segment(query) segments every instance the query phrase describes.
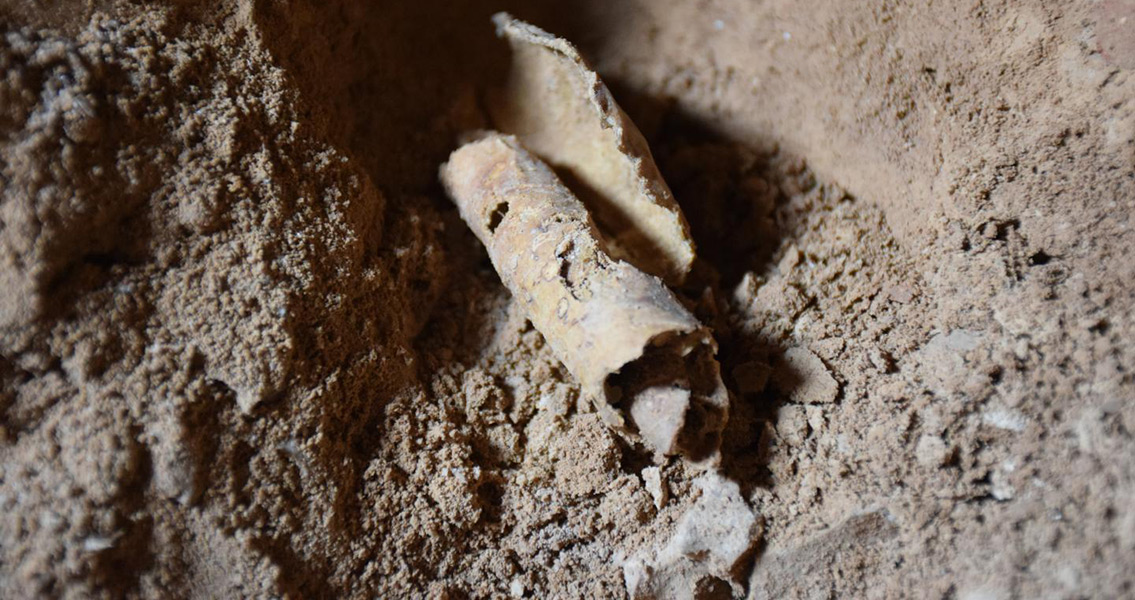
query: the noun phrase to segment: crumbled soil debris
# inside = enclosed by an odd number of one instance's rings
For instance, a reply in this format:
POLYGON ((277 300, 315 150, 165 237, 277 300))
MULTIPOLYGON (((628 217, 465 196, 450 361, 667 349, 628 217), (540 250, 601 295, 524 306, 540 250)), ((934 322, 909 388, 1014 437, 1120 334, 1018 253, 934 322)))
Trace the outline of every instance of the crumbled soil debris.
POLYGON ((486 126, 481 95, 507 73, 507 46, 494 37, 489 15, 503 9, 578 43, 643 132, 692 229, 700 258, 680 293, 714 331, 732 404, 723 444, 723 473, 759 519, 760 541, 740 585, 708 585, 702 592, 769 597, 1124 597, 1135 593, 1135 389, 1130 342, 1135 326, 1135 80, 1131 43, 1135 9, 1129 1, 932 3, 902 0, 871 8, 824 2, 583 2, 564 12, 554 3, 406 3, 378 8, 359 2, 82 3, 0 4, 0 597, 623 597, 626 562, 667 544, 701 496, 697 473, 676 458, 656 465, 650 452, 607 429, 508 293, 435 178, 462 131, 486 126))

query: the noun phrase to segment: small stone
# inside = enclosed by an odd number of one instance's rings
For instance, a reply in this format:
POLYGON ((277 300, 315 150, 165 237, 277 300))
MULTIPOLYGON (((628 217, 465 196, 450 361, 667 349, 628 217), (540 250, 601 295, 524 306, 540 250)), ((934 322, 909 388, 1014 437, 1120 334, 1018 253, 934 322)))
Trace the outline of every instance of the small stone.
POLYGON ((993 427, 1017 433, 1023 432, 1028 424, 1028 419, 1023 414, 1016 410, 1012 409, 991 409, 982 414, 982 422, 993 427))
POLYGON ((808 424, 812 431, 819 433, 824 429, 825 423, 824 411, 822 407, 816 406, 807 406, 806 411, 808 424))
POLYGON ((116 541, 112 538, 93 535, 84 539, 83 542, 82 547, 85 552, 94 553, 100 552, 114 547, 116 541))
POLYGON ((838 396, 840 387, 821 359, 807 348, 794 347, 788 349, 777 365, 772 379, 774 384, 779 390, 788 394, 790 402, 801 404, 822 404, 835 402, 838 396))
POLYGON ((872 347, 868 353, 868 357, 873 366, 881 373, 889 373, 894 371, 894 361, 890 354, 883 350, 877 347, 872 347))
POLYGON ((830 337, 818 341, 810 345, 810 349, 823 360, 830 361, 836 361, 844 351, 848 342, 842 337, 830 337))
POLYGON ((780 274, 786 274, 794 270, 801 260, 802 256, 800 251, 795 245, 791 245, 785 252, 778 264, 777 269, 780 274))
POLYGON ((883 510, 876 509, 855 513, 844 521, 808 539, 770 547, 760 556, 749 579, 748 598, 821 598, 832 597, 830 573, 843 572, 846 567, 858 568, 865 553, 876 553, 899 535, 900 530, 891 514, 883 510))
POLYGON ((944 466, 949 462, 952 454, 951 450, 942 438, 935 435, 925 434, 920 437, 916 447, 916 458, 921 465, 930 468, 936 468, 944 466))
POLYGON ((936 336, 929 342, 932 344, 936 343, 950 350, 960 353, 965 353, 978 347, 982 337, 981 332, 962 329, 957 329, 949 332, 948 334, 936 336))
POLYGON ((741 496, 738 484, 727 480, 717 474, 707 474, 694 481, 701 493, 700 498, 679 521, 673 536, 663 549, 638 554, 624 563, 624 578, 629 598, 636 600, 665 598, 690 599, 701 597, 696 592, 713 578, 732 584, 734 594, 741 592, 742 566, 754 550, 762 534, 762 525, 759 517, 741 496))
POLYGON ((1009 471, 1008 464, 1003 469, 996 469, 991 473, 990 478, 991 487, 990 492, 991 496, 996 500, 1002 502, 1012 500, 1015 496, 1015 489, 1009 479, 1009 471))
POLYGON ((661 471, 656 465, 643 469, 642 476, 645 488, 651 494, 655 507, 660 510, 665 504, 668 499, 669 491, 668 487, 662 478, 661 471))
POLYGON ((738 575, 737 570, 744 558, 752 551, 761 534, 760 520, 741 496, 738 484, 714 474, 697 480, 695 484, 701 491, 701 497, 679 522, 674 537, 669 541, 668 549, 683 557, 704 563, 709 574, 726 579, 733 579, 738 575))
POLYGON ((775 278, 757 290, 755 303, 759 309, 783 319, 794 319, 800 315, 809 304, 809 300, 795 287, 782 278, 775 278))
POLYGON ((788 405, 780 407, 777 414, 776 431, 778 436, 789 446, 796 447, 803 445, 808 433, 808 424, 806 412, 803 407, 796 405, 788 405))
POLYGON ((764 282, 762 278, 752 272, 746 272, 742 277, 738 285, 734 288, 733 295, 734 302, 739 306, 743 307, 747 307, 755 301, 758 290, 764 282))
POLYGON ((886 296, 897 303, 905 304, 910 302, 915 297, 915 293, 911 287, 905 284, 899 284, 886 288, 886 296))

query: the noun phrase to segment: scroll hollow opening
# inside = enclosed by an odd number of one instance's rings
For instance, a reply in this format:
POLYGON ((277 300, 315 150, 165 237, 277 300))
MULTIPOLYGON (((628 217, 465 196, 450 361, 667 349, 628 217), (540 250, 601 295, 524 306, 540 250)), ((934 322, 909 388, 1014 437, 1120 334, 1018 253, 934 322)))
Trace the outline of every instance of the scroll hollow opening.
POLYGON ((607 379, 606 387, 616 407, 629 418, 628 423, 634 432, 664 454, 683 454, 695 462, 709 458, 718 450, 726 417, 725 395, 716 368, 711 345, 698 342, 691 350, 688 336, 678 336, 659 345, 651 344, 640 357, 632 361, 607 379))
POLYGON ((490 234, 494 233, 503 221, 509 210, 509 203, 505 201, 496 205, 491 213, 490 212, 487 228, 490 234))

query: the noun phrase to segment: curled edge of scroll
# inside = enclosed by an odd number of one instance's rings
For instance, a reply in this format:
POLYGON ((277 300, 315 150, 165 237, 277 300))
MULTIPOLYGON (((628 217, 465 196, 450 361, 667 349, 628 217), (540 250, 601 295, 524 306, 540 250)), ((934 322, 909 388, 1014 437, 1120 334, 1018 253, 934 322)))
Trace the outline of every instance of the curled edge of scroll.
POLYGON ((488 105, 495 128, 516 136, 524 146, 550 165, 592 212, 611 254, 665 280, 670 285, 681 285, 690 270, 696 255, 688 224, 671 191, 660 174, 648 146, 640 131, 614 100, 608 88, 571 43, 503 12, 493 16, 498 36, 508 41, 512 50, 512 62, 506 86, 490 96, 488 105))

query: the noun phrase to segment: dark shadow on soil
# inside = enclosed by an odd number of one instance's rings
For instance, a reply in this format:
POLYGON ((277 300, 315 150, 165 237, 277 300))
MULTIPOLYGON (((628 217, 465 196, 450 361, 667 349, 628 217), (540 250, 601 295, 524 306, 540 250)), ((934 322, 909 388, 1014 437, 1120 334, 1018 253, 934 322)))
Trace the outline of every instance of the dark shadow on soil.
POLYGON ((264 41, 277 61, 300 87, 308 105, 336 116, 313 115, 340 148, 346 149, 388 193, 423 193, 434 190, 436 168, 454 147, 462 130, 481 127, 477 94, 502 79, 507 74, 508 46, 496 38, 490 16, 501 10, 546 27, 558 7, 553 3, 508 0, 455 3, 422 2, 366 3, 331 3, 302 0, 290 3, 256 2, 252 17, 265 34, 264 41))
POLYGON ((766 465, 778 409, 792 390, 796 378, 777 376, 775 386, 769 381, 775 364, 786 348, 778 341, 742 327, 741 307, 732 298, 746 273, 762 274, 774 268, 773 257, 786 237, 773 214, 787 200, 779 186, 782 171, 776 164, 784 159, 775 152, 761 152, 720 135, 687 114, 669 99, 647 96, 608 82, 623 108, 641 126, 660 169, 687 218, 698 249, 698 261, 681 293, 694 305, 697 316, 712 327, 719 346, 718 356, 723 380, 731 394, 731 415, 722 439, 723 472, 741 485, 746 496, 754 488, 772 485, 766 465))
MULTIPOLYGON (((489 16, 501 9, 578 41, 583 49, 609 33, 603 27, 614 16, 587 4, 569 12, 552 3, 476 2, 439 8, 435 2, 400 3, 378 10, 359 5, 322 4, 306 0, 290 4, 256 3, 253 14, 275 59, 294 79, 334 144, 350 153, 384 192, 389 202, 430 202, 445 224, 443 243, 448 274, 416 345, 451 348, 438 353, 421 352, 420 373, 429 373, 453 364, 474 364, 492 330, 491 318, 500 308, 483 305, 501 300, 500 283, 483 249, 462 222, 436 182, 436 172, 464 130, 485 126, 478 96, 507 75, 508 47, 494 36, 489 16), (340 117, 333 121, 317 113, 340 117)), ((772 214, 785 199, 778 184, 777 156, 730 140, 685 113, 669 99, 643 95, 609 80, 615 97, 646 135, 662 172, 688 218, 699 249, 699 263, 682 292, 696 308, 697 315, 714 328, 724 380, 732 395, 731 417, 723 441, 724 471, 747 492, 771 484, 765 464, 777 411, 789 390, 737 382, 736 372, 767 372, 784 350, 780 342, 739 328, 727 300, 747 272, 766 273, 784 235, 772 214)))

